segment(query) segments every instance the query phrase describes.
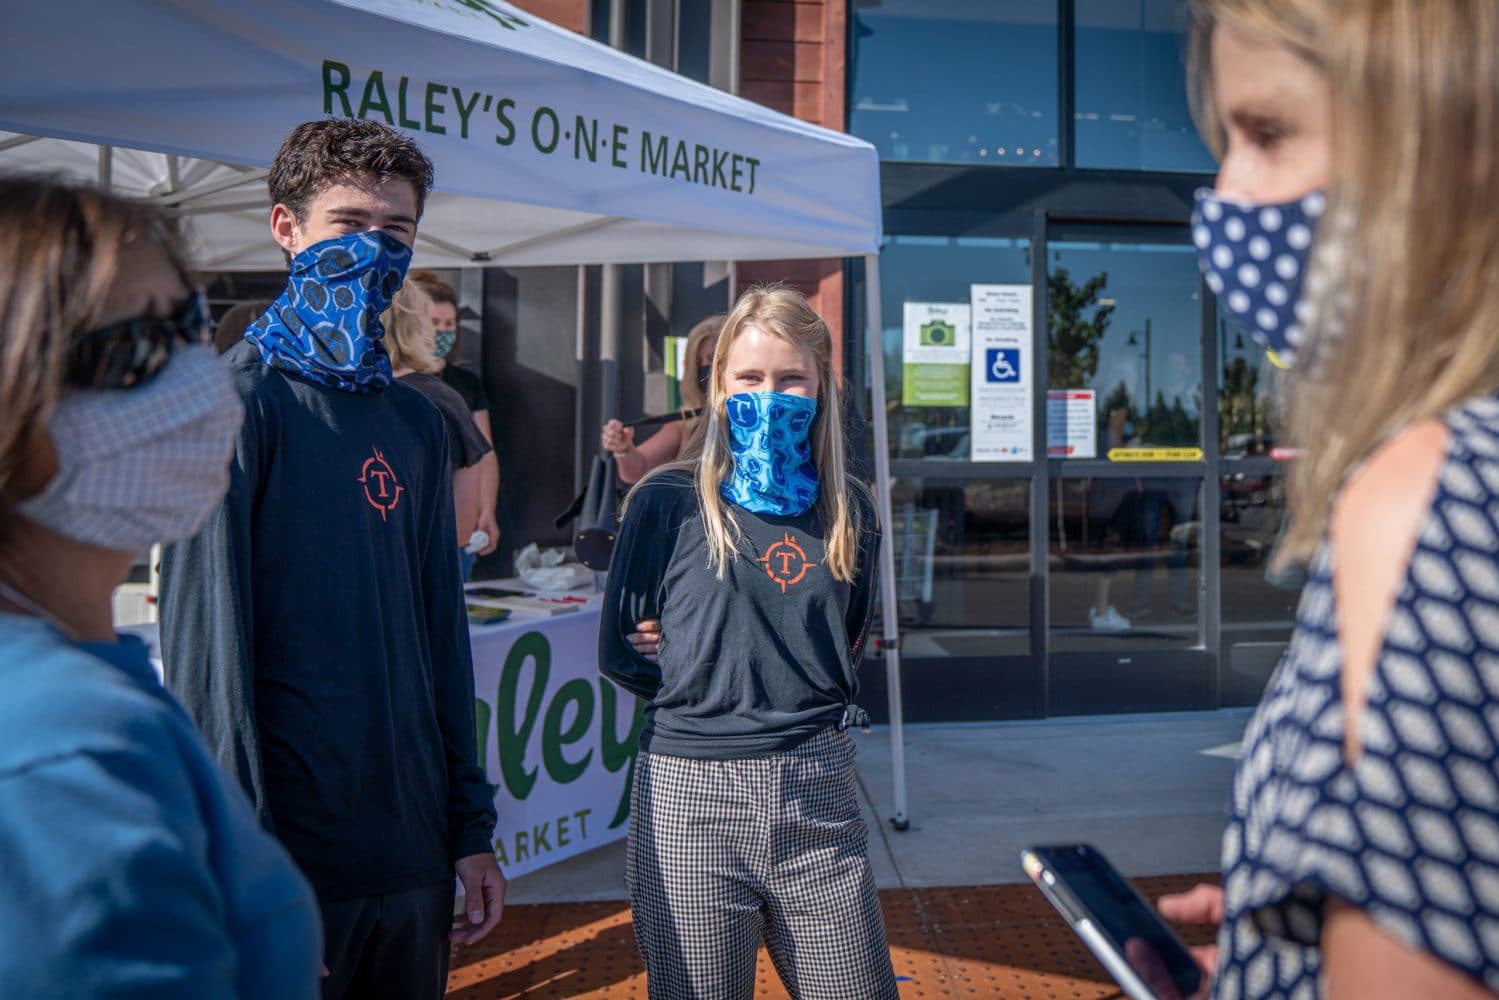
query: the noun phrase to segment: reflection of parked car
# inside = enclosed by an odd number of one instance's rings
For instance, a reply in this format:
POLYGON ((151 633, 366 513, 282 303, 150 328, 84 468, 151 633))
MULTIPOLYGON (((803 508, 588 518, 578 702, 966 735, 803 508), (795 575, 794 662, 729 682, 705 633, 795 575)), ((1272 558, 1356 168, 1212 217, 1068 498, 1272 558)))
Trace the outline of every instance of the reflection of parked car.
POLYGON ((1284 489, 1281 478, 1268 473, 1260 474, 1236 472, 1223 475, 1220 480, 1220 491, 1225 519, 1230 519, 1229 512, 1242 507, 1263 505, 1269 503, 1278 505, 1282 502, 1284 489))
POLYGON ((1270 456, 1276 444, 1274 437, 1268 434, 1259 434, 1242 433, 1229 435, 1225 441, 1222 458, 1226 460, 1270 456))
POLYGON ((1257 506, 1249 506, 1223 511, 1220 532, 1220 557, 1222 566, 1241 565, 1262 566, 1272 549, 1281 526, 1284 509, 1283 503, 1278 501, 1257 506))
POLYGON ((907 423, 902 430, 900 437, 900 454, 909 457, 937 457, 966 458, 969 453, 969 426, 927 427, 918 423, 907 423))

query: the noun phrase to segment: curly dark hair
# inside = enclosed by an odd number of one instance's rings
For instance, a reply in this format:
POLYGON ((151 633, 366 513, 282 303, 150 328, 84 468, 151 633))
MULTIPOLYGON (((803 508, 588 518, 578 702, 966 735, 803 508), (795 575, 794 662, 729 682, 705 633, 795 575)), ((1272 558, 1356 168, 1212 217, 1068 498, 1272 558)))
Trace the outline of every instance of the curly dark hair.
POLYGON ((267 180, 273 204, 285 204, 298 219, 305 219, 309 203, 321 192, 352 175, 369 175, 382 183, 395 177, 407 180, 416 192, 418 217, 434 184, 434 166, 413 139, 382 123, 364 120, 329 118, 305 122, 291 131, 277 152, 267 180))

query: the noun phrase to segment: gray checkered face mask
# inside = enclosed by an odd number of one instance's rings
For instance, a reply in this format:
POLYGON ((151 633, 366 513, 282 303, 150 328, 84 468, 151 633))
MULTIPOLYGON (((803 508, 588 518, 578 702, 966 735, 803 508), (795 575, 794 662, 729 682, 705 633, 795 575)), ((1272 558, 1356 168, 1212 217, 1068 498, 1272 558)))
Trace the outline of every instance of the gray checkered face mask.
POLYGON ((193 535, 226 492, 229 480, 228 463, 244 413, 228 372, 210 345, 180 347, 163 370, 144 386, 121 390, 80 390, 63 397, 47 426, 58 457, 59 472, 41 492, 15 505, 16 512, 73 540, 107 549, 138 552, 155 543, 175 541, 193 535))

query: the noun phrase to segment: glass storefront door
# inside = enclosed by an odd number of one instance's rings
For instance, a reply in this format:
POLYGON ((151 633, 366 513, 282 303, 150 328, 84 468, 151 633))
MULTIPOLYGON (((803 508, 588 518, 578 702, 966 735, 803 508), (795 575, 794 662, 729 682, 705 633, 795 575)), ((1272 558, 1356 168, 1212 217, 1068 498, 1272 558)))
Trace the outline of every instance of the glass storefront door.
POLYGON ((1058 231, 1054 226, 1047 243, 1048 433, 1051 457, 1047 507, 1049 714, 1206 707, 1211 697, 1212 663, 1204 644, 1203 482, 1205 477, 1202 299, 1195 253, 1179 227, 1058 231))
MULTIPOLYGON (((1262 353, 1221 322, 1201 280, 1185 226, 1049 222, 1028 238, 894 236, 881 257, 894 522, 887 536, 895 553, 908 718, 929 721, 1212 708, 1253 703, 1286 641, 1296 592, 1265 577, 1283 511, 1286 454, 1279 448, 1262 353), (1013 362, 1031 372, 1035 393, 1029 457, 1009 458, 992 441, 996 405, 979 397, 991 365, 1002 382, 1013 362), (994 285, 1029 290, 1033 302, 1027 344, 1002 359, 980 336, 980 301, 994 285), (961 363, 958 377, 939 368, 922 371, 929 345, 963 357, 932 356, 934 364, 961 363), (951 321, 926 344, 926 325, 951 321)), ((877 669, 864 673, 871 688, 884 689, 877 669)))

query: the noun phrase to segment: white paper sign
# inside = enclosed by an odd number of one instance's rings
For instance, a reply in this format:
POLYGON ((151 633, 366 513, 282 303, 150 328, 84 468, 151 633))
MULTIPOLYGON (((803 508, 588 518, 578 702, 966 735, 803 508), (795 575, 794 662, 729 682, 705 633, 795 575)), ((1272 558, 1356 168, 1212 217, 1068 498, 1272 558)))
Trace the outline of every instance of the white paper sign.
POLYGON ((1091 459, 1097 457, 1097 421, 1095 391, 1090 389, 1049 390, 1047 394, 1048 434, 1048 457, 1091 459))
POLYGON ((1023 462, 1033 458, 1032 288, 1029 284, 1019 285, 971 285, 972 349, 971 378, 971 461, 1023 462))

